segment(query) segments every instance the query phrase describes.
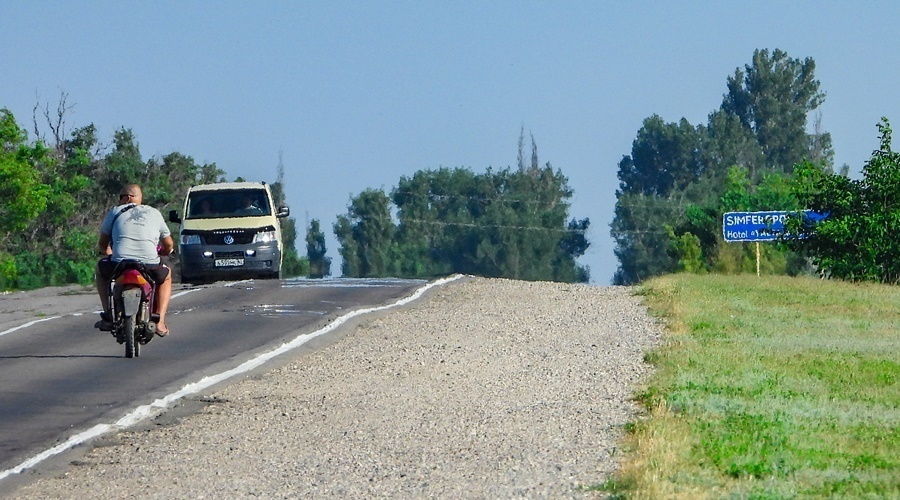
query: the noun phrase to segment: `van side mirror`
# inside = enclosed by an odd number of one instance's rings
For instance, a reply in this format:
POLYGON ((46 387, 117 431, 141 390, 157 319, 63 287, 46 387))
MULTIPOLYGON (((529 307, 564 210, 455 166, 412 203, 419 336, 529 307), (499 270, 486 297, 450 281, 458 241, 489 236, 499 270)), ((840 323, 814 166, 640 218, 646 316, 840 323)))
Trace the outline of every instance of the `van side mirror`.
POLYGON ((182 220, 178 215, 176 210, 170 210, 169 213, 169 221, 175 223, 179 224, 183 221, 182 220))
POLYGON ((282 218, 287 217, 290 215, 290 211, 289 207, 285 206, 281 206, 280 208, 279 206, 276 215, 277 218, 282 218))

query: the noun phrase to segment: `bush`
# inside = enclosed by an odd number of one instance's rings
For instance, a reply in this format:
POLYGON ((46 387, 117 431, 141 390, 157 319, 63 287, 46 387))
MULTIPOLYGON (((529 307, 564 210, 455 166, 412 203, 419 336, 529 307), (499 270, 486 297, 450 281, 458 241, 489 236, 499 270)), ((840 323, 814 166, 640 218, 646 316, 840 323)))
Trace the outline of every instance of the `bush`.
POLYGON ((900 241, 895 237, 900 231, 900 153, 891 150, 891 129, 887 118, 883 118, 878 127, 880 134, 880 148, 874 152, 864 168, 862 180, 854 180, 828 172, 808 162, 797 166, 798 176, 793 189, 801 203, 809 209, 828 214, 826 219, 817 223, 798 217, 791 218, 786 225, 788 232, 809 234, 808 238, 785 241, 788 246, 810 257, 822 272, 831 276, 852 281, 871 281, 895 284, 900 282, 900 241))

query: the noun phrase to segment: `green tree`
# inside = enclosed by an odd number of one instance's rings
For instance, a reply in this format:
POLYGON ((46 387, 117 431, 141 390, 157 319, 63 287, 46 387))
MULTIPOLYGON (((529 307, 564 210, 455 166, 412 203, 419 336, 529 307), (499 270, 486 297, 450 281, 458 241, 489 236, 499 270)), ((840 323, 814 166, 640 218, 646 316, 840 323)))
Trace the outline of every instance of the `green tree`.
MULTIPOLYGON (((282 232, 283 248, 282 277, 306 276, 310 273, 309 260, 299 255, 296 249, 297 232, 296 219, 293 217, 279 218, 282 232)), ((284 166, 282 154, 279 150, 278 162, 276 169, 276 181, 270 187, 276 207, 288 206, 284 189, 284 166)))
POLYGON ((701 273, 706 270, 706 266, 704 265, 700 239, 690 232, 685 232, 680 235, 676 235, 669 227, 669 239, 673 242, 673 247, 674 253, 678 256, 677 261, 677 271, 693 273, 701 273))
POLYGON ((666 225, 677 225, 684 210, 677 199, 628 192, 619 194, 615 209, 615 215, 611 225, 611 234, 616 243, 615 254, 620 264, 612 280, 616 284, 628 284, 637 283, 653 276, 674 272, 677 268, 677 262, 668 252, 670 244, 666 225))
POLYGON ((46 210, 50 188, 42 182, 38 165, 52 161, 48 155, 48 150, 40 144, 30 147, 26 144, 27 138, 25 131, 19 128, 11 112, 6 109, 0 109, 0 201, 0 243, 5 242, 11 233, 24 230, 28 224, 46 210))
POLYGON ((381 190, 368 190, 353 198, 347 214, 339 217, 334 229, 340 243, 344 276, 382 276, 429 277, 457 272, 492 277, 573 282, 589 281, 589 269, 578 265, 576 260, 590 246, 585 234, 591 222, 587 219, 568 219, 569 199, 573 193, 565 176, 549 164, 539 167, 536 147, 532 137, 531 162, 526 166, 523 148, 524 138, 520 136, 519 169, 495 171, 489 168, 483 175, 464 168, 444 168, 417 171, 412 177, 403 176, 388 199, 381 190), (393 221, 391 200, 396 211, 397 225, 393 221))
MULTIPOLYGON (((7 233, 5 241, 0 243, 0 268, 13 271, 14 278, 5 280, 4 287, 28 288, 77 282, 86 284, 91 282, 96 255, 97 230, 103 216, 117 200, 116 194, 122 185, 135 182, 143 186, 146 203, 164 210, 179 206, 189 185, 221 178, 224 173, 213 164, 197 165, 191 157, 176 152, 143 162, 135 136, 129 129, 121 128, 115 132, 111 149, 101 145, 94 124, 66 131, 66 113, 73 107, 66 104, 67 95, 63 94, 54 116, 46 105, 43 112, 51 143, 47 145, 40 138, 31 145, 11 116, 4 115, 3 130, 34 158, 31 171, 43 188, 45 208, 18 231, 7 233)), ((40 134, 40 125, 35 116, 35 133, 40 134)), ((9 146, 14 140, 5 140, 9 146)))
MULTIPOLYGON (((590 271, 577 265, 576 260, 590 246, 584 234, 589 226, 589 219, 567 221, 568 207, 567 199, 572 193, 562 172, 554 172, 549 164, 542 168, 531 165, 514 173, 508 169, 496 172, 489 169, 485 174, 477 174, 467 169, 441 169, 434 171, 419 171, 411 178, 402 178, 393 195, 400 222, 398 241, 405 257, 400 268, 409 275, 424 276, 457 272, 487 276, 532 280, 588 281, 590 271)), ((537 148, 532 147, 534 162, 537 148)))
POLYGON ((107 193, 114 193, 124 185, 135 183, 145 186, 147 178, 148 169, 141 155, 139 145, 131 129, 121 128, 114 132, 113 146, 111 151, 103 160, 105 174, 102 180, 103 191, 107 193))
POLYGON ((412 178, 401 177, 399 184, 391 193, 400 221, 398 239, 403 245, 403 257, 399 263, 400 271, 407 276, 425 276, 451 273, 455 270, 460 272, 475 273, 477 258, 464 242, 472 242, 477 237, 475 221, 486 213, 488 201, 493 195, 494 188, 477 177, 471 170, 442 168, 434 171, 425 170, 416 172, 412 178))
POLYGON ((717 110, 709 115, 708 123, 705 136, 701 145, 702 154, 707 165, 715 170, 715 175, 723 175, 729 167, 738 166, 746 169, 750 172, 756 172, 764 169, 766 160, 764 152, 752 130, 744 125, 739 117, 723 110, 717 110))
MULTIPOLYGON (((824 96, 814 75, 815 65, 811 58, 801 61, 789 57, 782 51, 756 50, 751 63, 727 79, 727 91, 720 109, 709 114, 708 125, 693 127, 684 118, 677 123, 666 123, 656 115, 645 120, 632 145, 632 152, 619 162, 616 215, 611 225, 619 266, 613 282, 620 284, 631 284, 655 275, 697 267, 698 258, 705 270, 742 269, 745 259, 723 244, 720 219, 722 210, 736 210, 736 204, 747 210, 790 210, 797 202, 789 193, 786 175, 792 174, 794 164, 808 157, 830 172, 833 154, 830 135, 821 131, 817 119, 814 133, 807 134, 807 115, 824 101, 824 96), (743 191, 735 191, 735 171, 744 177, 743 191), (699 242, 699 256, 693 244, 699 242)), ((766 248, 775 271, 796 272, 803 260, 777 249, 766 248), (776 264, 787 260, 796 264, 776 264)))
MULTIPOLYGON (((87 283, 92 280, 95 252, 97 219, 106 203, 96 188, 96 180, 100 175, 91 156, 92 147, 97 150, 95 132, 93 125, 72 131, 72 139, 66 140, 65 113, 72 108, 65 103, 66 95, 62 94, 55 117, 51 116, 48 105, 44 112, 52 142, 48 151, 48 160, 35 165, 43 183, 48 187, 47 210, 28 224, 10 243, 16 250, 15 262, 19 273, 13 286, 20 288, 30 288, 76 282, 87 283)), ((43 147, 44 139, 38 139, 34 145, 43 147)), ((35 122, 35 133, 39 135, 39 127, 35 122)))
POLYGON ((344 276, 363 277, 385 277, 395 275, 397 270, 390 257, 396 253, 396 228, 390 215, 390 199, 381 189, 367 189, 352 199, 347 214, 338 216, 337 221, 334 225, 334 231, 341 246, 340 252, 343 260, 342 271, 344 276))
POLYGON ((307 230, 306 240, 307 254, 309 262, 309 278, 323 278, 331 274, 331 259, 326 256, 326 251, 325 236, 320 227, 320 222, 316 219, 312 219, 307 230))
POLYGON ((92 123, 84 127, 78 128, 72 131, 69 139, 64 141, 56 147, 65 163, 65 175, 84 179, 83 187, 71 192, 74 198, 76 209, 68 215, 70 227, 85 228, 89 227, 93 229, 108 208, 110 193, 103 189, 101 180, 105 174, 105 167, 102 161, 101 147, 96 128, 92 123))
MULTIPOLYGON (((815 61, 811 58, 801 60, 792 58, 784 51, 777 49, 771 53, 767 50, 756 50, 753 55, 752 63, 745 66, 745 71, 737 68, 727 81, 728 92, 724 96, 722 110, 739 118, 743 126, 752 130, 765 156, 768 169, 790 172, 793 166, 810 156, 810 144, 816 145, 821 150, 814 152, 818 156, 829 156, 823 149, 830 149, 831 142, 829 134, 820 134, 814 140, 807 135, 807 123, 808 113, 816 109, 824 102, 825 94, 820 91, 820 82, 815 79, 815 61)), ((751 169, 751 179, 755 178, 757 171, 751 169)))
POLYGON ((53 161, 49 154, 49 150, 39 143, 33 146, 27 145, 27 134, 18 126, 12 113, 6 108, 0 110, 0 289, 7 289, 15 286, 20 273, 13 250, 21 232, 46 211, 50 194, 50 187, 43 183, 39 170, 42 165, 53 161))
MULTIPOLYGON (((708 162, 713 153, 704 154, 703 145, 714 142, 707 139, 707 129, 693 126, 684 119, 676 123, 666 123, 656 114, 645 120, 632 145, 632 154, 624 157, 619 163, 617 199, 615 217, 611 225, 611 234, 616 242, 615 252, 619 261, 619 267, 613 279, 615 284, 631 284, 656 275, 676 271, 678 259, 671 252, 672 245, 666 227, 678 227, 682 222, 685 206, 693 201, 686 198, 686 189, 701 178, 714 179, 716 174, 708 169, 717 164, 708 162)), ((714 129, 722 135, 723 127, 714 129)))
POLYGON ((706 166, 704 159, 700 153, 701 140, 700 131, 683 118, 679 123, 666 123, 656 114, 645 120, 632 146, 632 154, 623 158, 619 164, 620 191, 630 193, 666 197, 675 190, 682 189, 702 175, 706 166))
POLYGON ((895 284, 900 282, 900 248, 896 236, 900 230, 900 153, 893 151, 891 141, 892 130, 886 117, 877 125, 880 133, 880 145, 863 168, 863 179, 855 180, 829 172, 821 166, 806 161, 798 166, 798 178, 792 188, 803 206, 829 216, 816 224, 808 218, 795 217, 787 223, 788 231, 810 234, 807 238, 786 240, 785 244, 812 258, 821 271, 831 276, 852 281, 872 281, 895 284))

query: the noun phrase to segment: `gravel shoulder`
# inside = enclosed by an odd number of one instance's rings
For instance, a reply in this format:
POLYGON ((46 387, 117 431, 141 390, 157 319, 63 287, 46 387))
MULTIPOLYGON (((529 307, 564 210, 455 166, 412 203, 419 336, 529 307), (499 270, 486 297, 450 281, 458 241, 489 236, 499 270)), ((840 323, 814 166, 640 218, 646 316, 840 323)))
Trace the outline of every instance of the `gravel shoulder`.
POLYGON ((41 473, 12 493, 17 498, 232 498, 367 497, 436 498, 592 497, 584 487, 601 483, 616 469, 623 426, 636 415, 630 397, 651 371, 642 354, 661 343, 661 328, 629 288, 471 278, 437 288, 408 307, 365 320, 333 344, 197 398, 205 404, 191 414, 175 417, 177 409, 146 426, 101 439, 65 467, 41 473))

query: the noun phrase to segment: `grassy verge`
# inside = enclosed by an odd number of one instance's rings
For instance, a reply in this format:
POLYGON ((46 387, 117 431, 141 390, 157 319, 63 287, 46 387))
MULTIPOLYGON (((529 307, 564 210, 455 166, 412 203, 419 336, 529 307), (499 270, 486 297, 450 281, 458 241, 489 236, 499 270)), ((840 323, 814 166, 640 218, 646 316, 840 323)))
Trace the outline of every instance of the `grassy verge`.
POLYGON ((848 497, 900 498, 900 287, 781 277, 731 276, 703 276, 680 274, 650 280, 640 289, 652 311, 666 319, 671 332, 666 346, 647 356, 658 369, 641 398, 650 416, 634 425, 629 437, 631 450, 621 475, 602 489, 638 498, 722 498, 848 497))

